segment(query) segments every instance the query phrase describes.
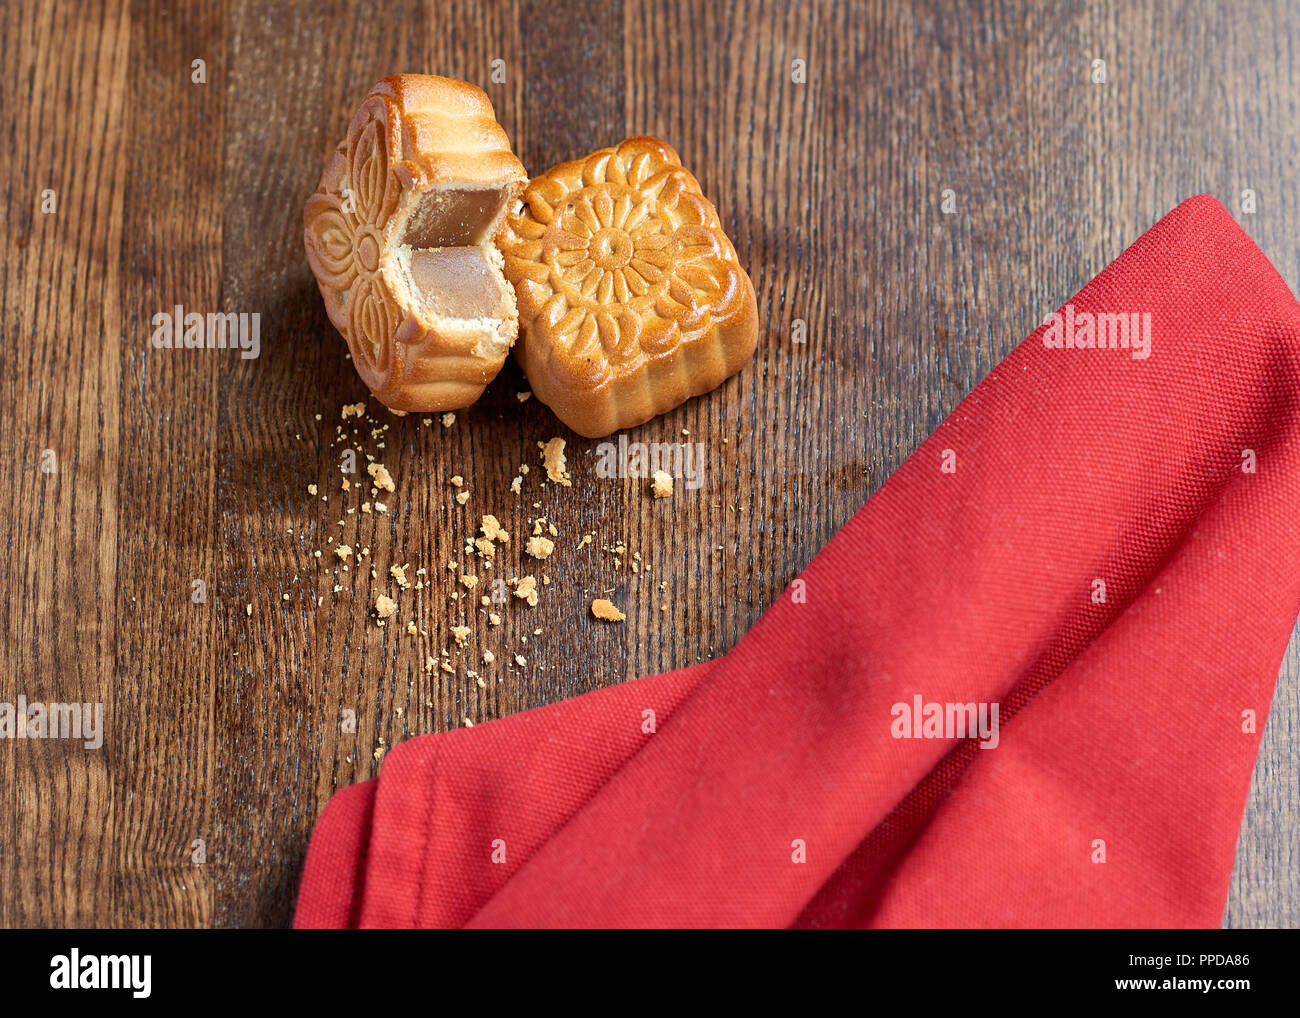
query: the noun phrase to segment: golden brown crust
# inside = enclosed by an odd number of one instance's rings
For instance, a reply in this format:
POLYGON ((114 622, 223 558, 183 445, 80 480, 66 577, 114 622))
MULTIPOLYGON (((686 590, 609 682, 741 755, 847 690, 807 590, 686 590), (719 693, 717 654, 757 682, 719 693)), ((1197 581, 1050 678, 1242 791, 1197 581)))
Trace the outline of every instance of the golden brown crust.
POLYGON ((640 137, 558 166, 528 184, 520 208, 508 215, 496 240, 505 257, 505 274, 516 290, 520 327, 516 353, 536 394, 575 432, 593 438, 641 423, 719 385, 751 358, 757 342, 757 308, 753 287, 711 205, 671 147, 656 138, 640 137))
MULTIPOLYGON (((332 324, 346 337, 355 367, 370 390, 389 407, 411 412, 457 409, 472 404, 500 368, 518 329, 508 292, 506 313, 502 318, 458 319, 441 316, 422 306, 404 268, 401 246, 406 224, 428 192, 450 188, 503 190, 500 218, 525 186, 526 175, 482 90, 467 83, 434 76, 402 74, 383 79, 370 90, 352 118, 347 135, 327 161, 318 191, 309 198, 304 214, 305 248, 332 324)), ((495 274, 501 269, 489 226, 479 242, 495 274)))

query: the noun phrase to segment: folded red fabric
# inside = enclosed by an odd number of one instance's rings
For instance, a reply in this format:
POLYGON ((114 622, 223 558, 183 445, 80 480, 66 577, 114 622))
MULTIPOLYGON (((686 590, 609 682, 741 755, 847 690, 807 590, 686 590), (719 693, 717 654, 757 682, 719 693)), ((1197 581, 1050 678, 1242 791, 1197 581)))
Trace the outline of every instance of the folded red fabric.
POLYGON ((390 752, 379 779, 342 791, 327 805, 310 842, 296 918, 297 926, 1217 927, 1224 907, 1242 812, 1279 665, 1300 608, 1300 306, 1264 256, 1216 200, 1202 195, 1177 206, 1008 356, 890 478, 727 655, 692 668, 633 681, 473 728, 412 739, 390 752), (963 736, 968 705, 987 728, 963 736))

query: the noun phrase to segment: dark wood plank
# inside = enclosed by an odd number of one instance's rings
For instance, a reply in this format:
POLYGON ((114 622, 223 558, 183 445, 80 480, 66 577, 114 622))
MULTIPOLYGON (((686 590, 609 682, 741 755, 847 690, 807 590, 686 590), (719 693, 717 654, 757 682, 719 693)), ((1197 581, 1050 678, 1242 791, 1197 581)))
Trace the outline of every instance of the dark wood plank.
MULTIPOLYGON (((119 446, 119 391, 132 385, 119 368, 125 313, 119 254, 123 236, 123 195, 120 186, 130 157, 126 125, 128 21, 121 3, 81 12, 65 8, 6 6, 0 31, 5 129, 0 184, 4 189, 4 255, 0 278, 0 384, 8 409, 0 426, 2 497, 8 544, 0 593, 4 619, 0 700, 104 703, 108 729, 120 733, 131 721, 123 717, 115 657, 124 613, 118 586, 119 473, 128 457, 119 446), (42 212, 42 191, 55 191, 54 212, 42 212)), ((127 858, 120 825, 125 755, 110 734, 101 750, 88 751, 79 743, 50 740, 6 743, 0 753, 0 784, 11 798, 0 816, 0 919, 5 925, 96 924, 104 921, 120 866, 95 867, 93 860, 127 858)))

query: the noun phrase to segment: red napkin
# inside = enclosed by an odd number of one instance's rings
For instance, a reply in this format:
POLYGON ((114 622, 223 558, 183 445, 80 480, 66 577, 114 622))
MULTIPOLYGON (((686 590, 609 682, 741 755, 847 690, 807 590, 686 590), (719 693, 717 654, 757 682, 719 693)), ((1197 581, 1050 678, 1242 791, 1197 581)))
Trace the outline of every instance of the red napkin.
POLYGON ((1212 197, 1189 199, 1152 228, 1001 363, 876 493, 729 654, 701 666, 633 681, 476 727, 412 739, 388 754, 380 778, 342 791, 328 803, 310 843, 296 919, 297 926, 713 926, 1040 927, 1219 926, 1242 812, 1276 676, 1300 606, 1300 307, 1267 259, 1212 197), (961 738, 961 728, 923 727, 908 711, 927 705, 998 705, 997 739, 961 738), (1129 348, 1111 349, 1119 319, 1092 320, 1104 348, 1087 347, 1089 315, 1127 315, 1129 348))

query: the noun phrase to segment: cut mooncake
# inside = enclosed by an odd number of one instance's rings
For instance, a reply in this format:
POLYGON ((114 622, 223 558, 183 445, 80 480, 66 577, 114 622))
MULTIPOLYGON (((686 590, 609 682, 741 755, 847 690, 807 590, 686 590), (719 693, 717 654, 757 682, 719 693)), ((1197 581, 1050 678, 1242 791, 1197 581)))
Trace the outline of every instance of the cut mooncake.
POLYGON ((753 357, 758 328, 755 291, 712 206, 669 144, 643 136, 560 165, 532 180, 496 236, 517 301, 520 333, 515 350, 535 394, 572 430, 594 438, 642 423, 718 386, 753 357))
POLYGON ((346 338, 356 370, 375 397, 394 410, 431 412, 462 408, 474 402, 501 367, 518 332, 515 294, 503 275, 503 257, 492 241, 506 212, 523 190, 528 178, 482 90, 467 83, 437 76, 399 74, 383 79, 370 90, 353 117, 346 137, 328 159, 318 190, 309 198, 304 215, 306 253, 332 323, 346 338))

